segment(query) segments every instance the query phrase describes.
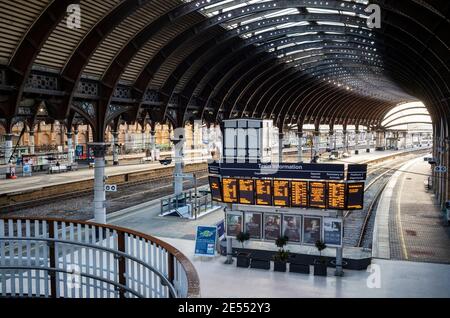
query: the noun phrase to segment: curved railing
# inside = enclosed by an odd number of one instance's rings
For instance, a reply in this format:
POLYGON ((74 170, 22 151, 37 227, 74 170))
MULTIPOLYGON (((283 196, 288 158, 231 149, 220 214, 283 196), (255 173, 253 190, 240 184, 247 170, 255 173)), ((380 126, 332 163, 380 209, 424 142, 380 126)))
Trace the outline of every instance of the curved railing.
POLYGON ((170 245, 154 237, 130 230, 114 226, 85 222, 56 219, 24 218, 0 218, 0 296, 72 298, 158 298, 180 297, 187 298, 200 296, 198 276, 191 262, 179 251, 170 245))

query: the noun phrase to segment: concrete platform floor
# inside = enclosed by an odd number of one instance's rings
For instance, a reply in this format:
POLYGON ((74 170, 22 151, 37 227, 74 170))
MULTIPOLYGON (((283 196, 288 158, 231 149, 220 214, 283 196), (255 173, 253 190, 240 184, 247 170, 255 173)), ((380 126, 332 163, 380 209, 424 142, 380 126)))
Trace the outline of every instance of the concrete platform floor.
POLYGON ((370 271, 345 271, 345 277, 334 277, 334 269, 328 268, 328 277, 317 277, 310 275, 287 273, 280 273, 262 270, 237 268, 235 262, 231 265, 224 265, 225 257, 219 256, 212 258, 198 257, 194 256, 194 241, 160 237, 184 253, 193 263, 200 277, 201 297, 220 298, 322 298, 407 298, 411 297, 428 298, 450 298, 450 265, 384 260, 374 260, 370 271))

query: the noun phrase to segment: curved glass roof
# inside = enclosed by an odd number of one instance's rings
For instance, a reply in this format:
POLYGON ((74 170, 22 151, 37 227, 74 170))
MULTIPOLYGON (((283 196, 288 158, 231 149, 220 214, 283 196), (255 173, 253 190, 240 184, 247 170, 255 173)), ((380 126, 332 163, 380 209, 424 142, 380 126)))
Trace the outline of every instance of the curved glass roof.
POLYGON ((364 96, 372 97, 387 101, 411 101, 416 100, 405 93, 387 77, 384 76, 384 66, 375 34, 367 26, 366 20, 368 16, 363 9, 369 4, 369 0, 342 0, 337 6, 334 2, 323 0, 318 0, 306 2, 298 1, 299 6, 295 6, 296 2, 292 0, 292 8, 275 0, 224 0, 199 9, 199 12, 209 18, 215 18, 225 21, 220 25, 228 30, 237 30, 243 39, 254 39, 255 46, 268 45, 267 51, 275 54, 282 62, 318 79, 335 85, 344 90, 355 91, 364 96), (263 37, 263 35, 282 30, 279 37, 263 37), (261 9, 267 8, 267 11, 255 11, 255 7, 261 9), (281 38, 287 39, 286 43, 278 43, 281 38), (239 8, 239 17, 233 18, 237 12, 239 8), (299 31, 298 27, 304 27, 304 32, 299 31), (273 23, 273 18, 278 18, 277 23, 273 23), (253 26, 258 22, 258 27, 253 26))
POLYGON ((382 126, 390 130, 432 130, 432 121, 429 113, 424 104, 420 102, 414 102, 399 105, 391 110, 387 114, 382 122, 382 126))

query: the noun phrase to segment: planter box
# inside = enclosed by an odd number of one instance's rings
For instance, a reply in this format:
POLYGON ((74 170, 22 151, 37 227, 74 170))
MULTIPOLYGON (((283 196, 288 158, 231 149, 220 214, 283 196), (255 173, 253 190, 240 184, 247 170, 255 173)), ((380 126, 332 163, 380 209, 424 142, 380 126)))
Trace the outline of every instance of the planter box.
POLYGON ((310 266, 305 264, 301 264, 291 263, 290 266, 289 271, 293 273, 310 274, 310 266))
POLYGON ((319 263, 316 262, 314 265, 314 275, 317 276, 327 276, 327 264, 319 263))
POLYGON ((237 267, 248 268, 250 265, 250 254, 246 253, 239 253, 237 256, 237 267))
POLYGON ((252 258, 250 267, 255 269, 259 269, 270 270, 270 262, 269 260, 265 260, 252 258))
POLYGON ((274 271, 279 272, 286 272, 287 266, 287 262, 281 261, 274 261, 274 271))

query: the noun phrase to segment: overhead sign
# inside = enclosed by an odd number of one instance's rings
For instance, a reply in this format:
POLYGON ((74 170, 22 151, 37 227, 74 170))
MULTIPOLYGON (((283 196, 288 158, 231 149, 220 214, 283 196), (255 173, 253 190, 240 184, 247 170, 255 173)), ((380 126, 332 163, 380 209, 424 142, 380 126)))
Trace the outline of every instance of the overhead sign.
POLYGON ((238 192, 237 179, 225 178, 221 181, 223 181, 223 202, 228 203, 238 203, 238 192))
POLYGON ((360 210, 364 208, 364 196, 365 184, 364 182, 360 182, 358 183, 351 183, 347 184, 347 195, 346 193, 347 201, 347 209, 350 210, 360 210))
POLYGON ((224 177, 239 177, 260 178, 262 177, 286 179, 301 179, 324 180, 344 180, 345 165, 341 164, 302 164, 288 163, 272 164, 250 163, 215 163, 209 165, 209 173, 212 174, 222 175, 224 177))
POLYGON ((217 231, 217 227, 207 226, 198 226, 197 229, 195 247, 195 256, 201 256, 214 257, 216 253, 217 231))
POLYGON ((256 180, 256 204, 258 205, 271 206, 272 204, 272 181, 270 180, 256 180))
POLYGON ((291 184, 291 206, 294 207, 303 208, 307 208, 308 206, 308 182, 306 181, 292 181, 291 184))
POLYGON ((254 194, 255 194, 254 184, 254 180, 250 179, 240 179, 239 182, 239 202, 240 204, 253 205, 255 204, 255 198, 254 194))
POLYGON ((326 245, 330 247, 342 247, 343 245, 343 223, 341 219, 331 218, 324 218, 323 221, 323 240, 326 245))
POLYGON ((348 165, 347 174, 347 180, 350 181, 363 181, 367 179, 367 164, 350 164, 348 165))
POLYGON ((326 183, 324 182, 310 182, 309 203, 310 207, 322 209, 326 209, 326 183))
POLYGON ((330 182, 328 184, 328 208, 331 209, 343 210, 346 206, 346 201, 345 203, 346 197, 345 195, 346 191, 346 183, 330 182))
POLYGON ((108 192, 117 192, 117 185, 105 185, 105 191, 108 192))
POLYGON ((289 191, 290 193, 289 181, 285 180, 274 180, 273 183, 273 205, 276 206, 285 207, 289 207, 290 205, 290 198, 289 191))
POLYGON ((221 185, 221 181, 219 177, 215 177, 211 176, 209 178, 211 193, 212 200, 217 201, 222 201, 222 194, 221 185))

